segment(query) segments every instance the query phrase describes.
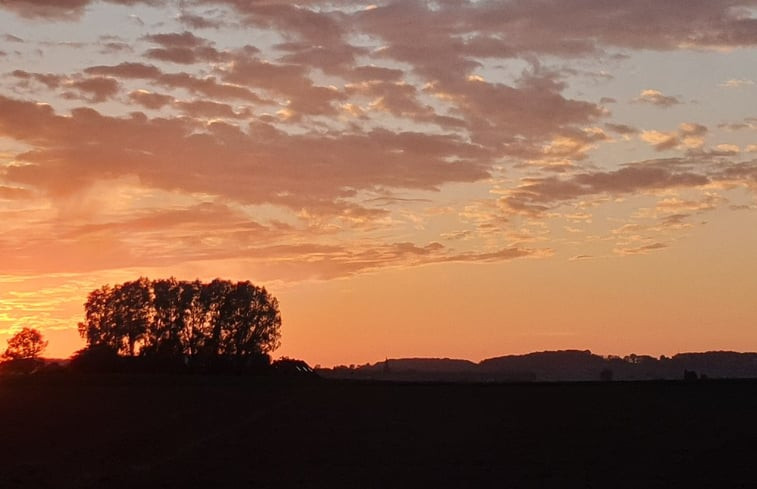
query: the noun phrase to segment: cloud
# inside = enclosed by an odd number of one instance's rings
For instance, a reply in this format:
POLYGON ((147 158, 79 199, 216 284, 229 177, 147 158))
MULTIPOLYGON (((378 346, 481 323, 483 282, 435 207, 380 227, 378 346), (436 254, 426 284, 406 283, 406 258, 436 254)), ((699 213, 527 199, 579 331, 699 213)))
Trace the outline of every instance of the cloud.
POLYGON ((205 39, 196 36, 188 31, 181 33, 172 33, 147 35, 143 39, 162 46, 158 48, 152 48, 145 52, 145 57, 161 61, 174 63, 191 65, 199 62, 220 62, 227 58, 227 54, 220 51, 213 47, 211 42, 205 39))
POLYGON ((145 90, 137 90, 129 93, 129 98, 132 102, 140 105, 146 108, 156 110, 160 109, 165 106, 171 104, 174 100, 172 96, 152 92, 145 90))
POLYGON ((191 101, 175 101, 173 105, 181 112, 194 118, 209 119, 220 119, 224 118, 233 119, 239 119, 248 118, 251 113, 247 110, 242 110, 237 113, 231 105, 204 100, 193 100, 191 101))
MULTIPOLYGON (((76 80, 67 81, 65 86, 78 92, 80 96, 89 101, 95 103, 103 102, 117 94, 120 88, 120 84, 116 79, 108 77, 94 77, 76 80)), ((73 98, 79 98, 74 95, 73 98)))
POLYGON ((45 74, 39 73, 32 73, 22 70, 14 70, 11 74, 13 77, 23 81, 23 86, 28 86, 28 82, 31 81, 37 82, 43 85, 49 89, 54 89, 59 87, 66 77, 59 75, 49 73, 45 74))
MULTIPOLYGON (((0 242, 0 253, 10 258, 3 263, 5 273, 79 273, 135 267, 175 269, 179 265, 193 264, 197 266, 214 264, 216 271, 225 261, 233 260, 237 267, 255 270, 255 276, 270 275, 280 280, 330 279, 390 267, 403 267, 455 262, 496 262, 529 257, 538 258, 551 255, 552 250, 510 247, 479 251, 456 251, 437 242, 422 244, 406 241, 389 243, 374 239, 350 240, 349 244, 341 243, 322 229, 303 228, 275 222, 262 223, 253 220, 243 207, 216 202, 202 202, 173 208, 143 209, 112 207, 100 214, 101 222, 83 222, 79 220, 42 219, 22 237, 16 234, 0 242), (319 242, 319 235, 328 237, 330 242, 319 242)), ((107 182, 102 185, 118 193, 123 192, 119 182, 107 182)), ((90 195, 102 199, 102 188, 90 195)))
POLYGON ((644 103, 660 107, 667 108, 682 103, 677 97, 664 95, 659 90, 647 89, 642 91, 638 97, 634 99, 635 102, 644 103))
POLYGON ((236 85, 251 86, 264 90, 272 96, 285 97, 288 102, 286 107, 294 117, 300 114, 335 115, 337 110, 332 103, 345 98, 336 88, 315 85, 307 75, 307 71, 304 66, 296 64, 281 64, 268 62, 246 52, 236 54, 226 71, 221 72, 223 80, 236 85))
POLYGON ((581 131, 575 131, 570 134, 562 135, 556 138, 544 148, 544 157, 550 160, 559 159, 580 160, 586 158, 587 152, 596 147, 597 143, 608 140, 607 135, 599 128, 588 128, 581 131))
POLYGON ((379 187, 396 188, 434 189, 447 182, 472 182, 486 177, 486 151, 455 136, 376 130, 364 133, 322 135, 314 134, 292 135, 262 123, 253 124, 248 132, 232 125, 216 122, 206 126, 183 118, 148 118, 139 112, 126 117, 109 117, 90 109, 75 109, 70 116, 57 115, 50 106, 0 97, 0 134, 33 145, 33 150, 16 156, 26 164, 8 168, 6 178, 41 188, 52 196, 63 196, 78 192, 107 175, 111 177, 135 175, 147 186, 220 195, 242 202, 280 204, 294 209, 309 208, 315 212, 341 213, 350 208, 344 199, 354 195, 356 190, 379 187))
POLYGON ((207 12, 203 15, 199 15, 186 11, 182 11, 177 18, 180 23, 190 28, 198 30, 201 29, 219 29, 227 24, 222 20, 210 17, 207 12))
POLYGON ((666 189, 698 187, 708 184, 710 180, 709 176, 675 168, 675 159, 671 164, 667 161, 663 160, 625 166, 617 170, 580 173, 564 178, 554 177, 524 178, 519 186, 510 191, 501 200, 501 204, 510 212, 536 216, 544 213, 553 207, 578 198, 601 194, 618 195, 666 189))
POLYGON ((628 125, 623 124, 609 123, 605 123, 605 127, 609 130, 618 134, 625 136, 637 134, 640 131, 636 128, 628 125))
MULTIPOLYGON (((86 7, 92 3, 92 0, 5 0, 0 4, 0 8, 4 8, 12 11, 23 17, 44 19, 49 20, 74 20, 79 18, 83 13, 86 7)), ((124 5, 133 5, 141 3, 152 4, 160 3, 160 0, 106 0, 110 3, 124 5)))
POLYGON ((648 254, 652 252, 668 248, 668 245, 663 243, 657 242, 637 247, 619 247, 614 249, 614 253, 621 255, 639 255, 648 254))
POLYGON ((754 81, 750 79, 730 79, 720 84, 720 87, 725 88, 742 88, 748 86, 754 85, 754 81))
POLYGON ((32 196, 32 192, 27 189, 18 187, 11 187, 0 185, 0 200, 13 200, 26 199, 32 196))
MULTIPOLYGON (((599 5, 589 0, 548 0, 536 3, 512 2, 419 2, 413 1, 388 3, 369 9, 348 9, 350 2, 305 1, 295 5, 285 1, 243 2, 236 0, 202 0, 191 4, 215 9, 220 6, 233 9, 247 25, 284 31, 301 42, 332 48, 345 44, 346 32, 357 31, 379 36, 386 41, 389 50, 409 52, 414 45, 420 50, 440 45, 433 53, 449 52, 448 59, 470 57, 506 57, 540 54, 579 56, 595 54, 607 48, 670 50, 686 47, 729 47, 754 46, 757 40, 754 28, 757 22, 750 14, 749 0, 673 0, 660 4, 606 2, 599 5)), ((0 6, 24 16, 54 19, 78 17, 93 0, 6 0, 0 6)), ((194 28, 213 27, 212 21, 198 22, 199 17, 209 18, 206 11, 199 14, 183 11, 179 17, 194 28)), ((109 0, 115 4, 135 5, 139 0, 109 0)), ((141 3, 167 5, 165 1, 153 0, 141 3)))
POLYGON ((98 76, 94 77, 87 77, 77 76, 71 77, 48 73, 32 73, 21 70, 14 70, 10 75, 19 80, 18 87, 31 88, 31 82, 40 84, 51 90, 61 88, 66 90, 63 94, 63 98, 74 99, 83 99, 93 103, 99 103, 113 97, 119 92, 120 84, 115 78, 98 76))
MULTIPOLYGON (((0 100, 0 138, 10 141, 0 168, 0 198, 13 204, 27 198, 63 214, 80 212, 52 236, 84 243, 81 251, 62 245, 74 268, 99 246, 113 245, 114 255, 103 256, 120 266, 205 260, 248 259, 260 267, 280 265, 294 276, 340 276, 381 267, 459 261, 488 261, 549 254, 544 250, 527 250, 511 245, 557 238, 536 226, 553 213, 570 224, 574 236, 593 215, 591 206, 636 195, 666 195, 648 212, 671 227, 680 226, 705 203, 695 195, 715 188, 756 187, 754 162, 736 160, 754 145, 704 144, 709 128, 692 122, 649 130, 609 119, 614 98, 586 92, 587 77, 609 77, 586 63, 612 66, 633 50, 671 50, 754 46, 757 42, 748 2, 724 0, 673 0, 651 4, 572 0, 528 2, 414 1, 384 2, 367 9, 348 1, 206 0, 183 2, 112 0, 111 5, 151 5, 176 16, 161 24, 130 25, 121 38, 107 36, 75 47, 86 55, 75 63, 26 65, 4 78, 0 100), (90 203, 93 192, 126 180, 148 195, 140 205, 168 196, 180 201, 161 212, 134 205, 129 212, 107 212, 90 203), (685 157, 619 165, 603 146, 616 137, 658 150, 679 150, 685 157), (461 251, 436 243, 420 244, 409 237, 415 216, 430 216, 426 231, 449 245, 466 245, 461 251), (436 206, 447 210, 443 217, 425 209, 434 192, 450 190, 436 206), (280 218, 279 226, 249 217, 259 211, 280 218), (75 100, 104 104, 96 111, 75 100), (461 190, 457 183, 477 183, 461 190)), ((8 0, 0 8, 45 22, 81 19, 103 4, 86 0, 8 0)), ((668 108, 689 99, 650 89, 640 92, 637 102, 668 108)), ((625 255, 652 251, 670 237, 648 237, 641 241, 618 243, 625 255)), ((35 256, 54 253, 41 237, 30 242, 35 256)), ((743 87, 746 80, 729 80, 724 85, 743 87)), ((35 41, 26 41, 18 49, 29 50, 35 41)), ((34 267, 31 259, 16 267, 34 267)))
MULTIPOLYGON (((505 248, 493 251, 459 253, 435 242, 425 245, 419 245, 407 242, 378 245, 366 246, 357 245, 346 248, 337 247, 321 249, 315 248, 307 254, 305 260, 302 254, 297 256, 290 247, 276 247, 275 251, 284 255, 280 258, 258 263, 257 269, 274 276, 288 280, 319 279, 330 279, 368 272, 388 267, 406 267, 447 263, 490 263, 525 258, 541 258, 552 255, 551 249, 505 248)), ((273 248, 262 252, 273 257, 273 248)))
POLYGON ((721 166, 714 173, 714 178, 724 184, 736 186, 745 186, 757 191, 757 160, 753 160, 721 166))
POLYGON ((668 132, 662 132, 654 130, 645 130, 640 133, 640 139, 652 145, 656 150, 661 151, 679 148, 698 149, 704 145, 704 137, 708 132, 708 128, 703 125, 695 123, 682 123, 676 131, 668 132))
POLYGON ((100 54, 111 54, 131 52, 133 49, 131 45, 125 42, 119 42, 111 41, 101 43, 99 51, 100 54))
POLYGON ((42 0, 38 1, 34 0, 7 0, 0 4, 1 7, 15 12, 23 17, 54 19, 71 19, 79 17, 84 9, 90 2, 90 0, 42 0))
POLYGON ((262 98, 250 89, 240 85, 224 83, 211 76, 201 78, 185 72, 171 73, 165 73, 155 66, 147 64, 130 62, 125 62, 117 65, 100 65, 88 67, 83 71, 87 74, 118 77, 126 79, 142 79, 147 80, 159 86, 169 89, 184 89, 194 94, 201 95, 217 99, 225 100, 234 99, 257 103, 265 102, 262 98))
POLYGON ((124 62, 118 65, 108 66, 101 65, 89 67, 84 70, 86 74, 109 76, 119 77, 129 79, 135 78, 138 79, 156 79, 163 75, 160 69, 154 66, 136 62, 124 62))

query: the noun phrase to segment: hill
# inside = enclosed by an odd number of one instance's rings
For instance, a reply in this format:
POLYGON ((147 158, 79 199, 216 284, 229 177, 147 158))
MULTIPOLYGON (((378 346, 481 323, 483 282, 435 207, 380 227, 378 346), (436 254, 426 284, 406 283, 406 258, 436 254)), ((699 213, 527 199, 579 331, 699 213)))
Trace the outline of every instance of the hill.
POLYGON ((681 353, 669 358, 633 354, 622 358, 614 356, 604 357, 587 350, 540 351, 523 355, 510 355, 486 359, 478 363, 457 359, 411 358, 389 359, 384 361, 352 368, 342 366, 331 369, 319 369, 318 374, 328 378, 385 380, 400 381, 457 381, 480 382, 513 381, 584 381, 607 380, 666 380, 682 379, 689 371, 689 378, 731 378, 736 379, 757 378, 757 353, 744 353, 725 351, 714 351, 698 353, 681 353))

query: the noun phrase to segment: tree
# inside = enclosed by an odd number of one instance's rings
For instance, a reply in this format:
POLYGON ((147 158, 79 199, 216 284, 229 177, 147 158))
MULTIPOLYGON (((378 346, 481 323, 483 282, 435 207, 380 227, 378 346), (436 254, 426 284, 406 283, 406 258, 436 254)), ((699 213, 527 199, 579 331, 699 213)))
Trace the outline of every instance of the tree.
POLYGON ((613 380, 613 371, 609 368, 604 368, 600 373, 600 380, 604 382, 608 382, 613 380))
POLYGON ((48 342, 44 340, 42 335, 39 331, 25 327, 18 333, 8 340, 8 346, 2 357, 11 360, 34 359, 38 358, 47 346, 48 342))
POLYGON ((209 283, 179 281, 173 278, 151 281, 145 278, 110 287, 105 286, 90 293, 85 304, 85 321, 79 324, 79 332, 87 342, 87 348, 107 349, 123 357, 170 360, 181 359, 192 366, 225 365, 252 365, 278 347, 280 335, 281 317, 277 300, 262 288, 247 282, 238 282, 216 279, 209 283))

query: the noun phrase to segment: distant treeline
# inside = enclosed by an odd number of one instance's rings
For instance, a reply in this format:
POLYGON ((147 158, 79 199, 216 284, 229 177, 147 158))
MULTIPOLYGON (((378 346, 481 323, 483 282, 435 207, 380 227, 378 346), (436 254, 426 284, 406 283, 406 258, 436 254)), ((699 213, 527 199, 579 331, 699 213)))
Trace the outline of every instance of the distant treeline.
POLYGON ((656 357, 632 354, 624 357, 596 355, 587 350, 567 350, 529 353, 524 355, 512 355, 487 359, 478 363, 456 359, 413 358, 391 359, 381 362, 359 366, 339 366, 332 369, 317 369, 321 376, 335 378, 354 378, 416 381, 559 381, 632 380, 729 378, 757 378, 757 353, 744 353, 719 351, 700 353, 684 353, 669 357, 656 357))
POLYGON ((238 282, 216 279, 209 283, 197 281, 180 281, 173 278, 156 280, 140 279, 113 286, 106 285, 90 293, 85 304, 85 321, 79 324, 79 331, 88 346, 74 357, 73 363, 82 365, 114 364, 189 365, 205 369, 208 365, 231 366, 251 366, 270 362, 268 354, 279 346, 281 319, 278 301, 263 288, 255 286, 248 282, 238 282), (131 358, 136 360, 116 360, 116 356, 120 358, 131 358))

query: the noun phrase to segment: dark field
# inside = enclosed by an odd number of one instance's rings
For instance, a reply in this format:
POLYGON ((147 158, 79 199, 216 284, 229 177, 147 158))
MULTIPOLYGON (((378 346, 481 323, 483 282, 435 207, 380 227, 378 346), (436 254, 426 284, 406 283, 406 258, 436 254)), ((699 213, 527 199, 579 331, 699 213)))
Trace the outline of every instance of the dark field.
POLYGON ((235 377, 128 377, 63 375, 21 379, 0 379, 0 488, 119 487, 217 488, 222 487, 384 488, 567 487, 629 488, 676 487, 757 487, 757 382, 739 381, 540 384, 405 384, 323 381, 286 383, 235 377))

